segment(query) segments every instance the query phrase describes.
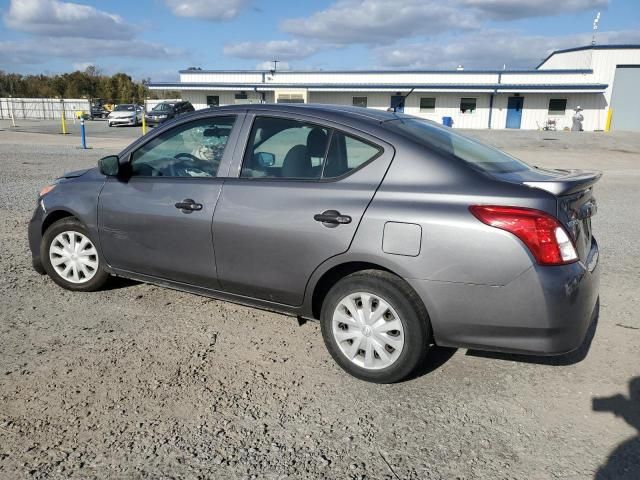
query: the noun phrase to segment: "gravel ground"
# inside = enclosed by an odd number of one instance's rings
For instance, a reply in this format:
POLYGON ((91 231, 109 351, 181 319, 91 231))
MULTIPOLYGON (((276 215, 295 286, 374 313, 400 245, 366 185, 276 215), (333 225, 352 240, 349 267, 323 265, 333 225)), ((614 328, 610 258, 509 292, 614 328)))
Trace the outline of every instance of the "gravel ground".
POLYGON ((600 168, 606 174, 595 190, 601 208, 593 224, 601 246, 603 269, 600 318, 590 350, 553 360, 434 348, 418 377, 398 385, 372 385, 350 378, 335 365, 324 348, 317 323, 298 324, 294 319, 149 285, 119 280, 106 291, 84 294, 66 292, 32 270, 25 233, 38 187, 65 171, 93 165, 100 156, 116 152, 130 132, 112 140, 113 148, 76 149, 77 139, 0 130, 0 298, 0 478, 161 478, 520 479, 640 479, 640 306, 638 283, 640 276, 640 134, 571 134, 563 132, 471 132, 537 165, 600 168))

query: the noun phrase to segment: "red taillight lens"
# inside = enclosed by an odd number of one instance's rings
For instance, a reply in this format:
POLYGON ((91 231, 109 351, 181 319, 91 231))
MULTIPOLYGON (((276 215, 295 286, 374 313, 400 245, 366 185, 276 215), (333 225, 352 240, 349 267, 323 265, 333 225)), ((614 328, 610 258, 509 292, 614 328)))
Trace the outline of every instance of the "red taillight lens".
POLYGON ((475 205, 468 208, 472 214, 485 224, 510 232, 519 238, 529 249, 539 264, 544 265, 560 265, 575 262, 577 258, 575 247, 560 222, 554 217, 540 210, 517 207, 475 205))

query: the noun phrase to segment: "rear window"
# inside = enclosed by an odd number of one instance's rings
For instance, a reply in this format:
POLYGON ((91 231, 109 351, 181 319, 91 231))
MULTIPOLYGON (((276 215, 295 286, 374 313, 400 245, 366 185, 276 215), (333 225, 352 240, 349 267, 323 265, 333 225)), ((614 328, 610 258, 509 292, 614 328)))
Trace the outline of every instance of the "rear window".
POLYGON ((406 136, 421 143, 428 147, 453 155, 478 169, 492 173, 507 173, 523 171, 532 169, 529 165, 497 149, 456 133, 452 129, 440 126, 429 121, 411 118, 404 118, 391 123, 406 136))

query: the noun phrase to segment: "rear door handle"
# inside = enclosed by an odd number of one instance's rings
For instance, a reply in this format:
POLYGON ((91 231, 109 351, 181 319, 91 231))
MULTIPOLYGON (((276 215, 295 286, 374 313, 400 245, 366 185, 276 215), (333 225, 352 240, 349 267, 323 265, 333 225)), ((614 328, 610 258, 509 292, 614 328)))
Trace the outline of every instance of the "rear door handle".
POLYGON ((347 224, 351 223, 352 219, 349 215, 343 215, 339 212, 335 210, 327 210, 319 214, 314 215, 314 220, 321 222, 328 227, 333 227, 337 226, 341 224, 347 224))
POLYGON ((179 209, 184 213, 188 214, 194 211, 198 211, 202 210, 203 206, 202 204, 196 202, 192 199, 186 199, 181 202, 175 203, 175 207, 179 209))

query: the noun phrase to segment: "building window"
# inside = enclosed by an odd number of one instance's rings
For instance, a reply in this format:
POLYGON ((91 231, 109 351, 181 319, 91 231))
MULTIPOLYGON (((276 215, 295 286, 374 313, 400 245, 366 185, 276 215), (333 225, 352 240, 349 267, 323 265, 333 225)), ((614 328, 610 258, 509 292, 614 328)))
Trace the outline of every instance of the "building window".
POLYGON ((237 104, 246 104, 251 103, 249 102, 247 93, 243 92, 238 93, 234 94, 234 103, 237 104))
POLYGON ((295 93, 281 93, 277 95, 277 99, 276 103, 305 103, 304 95, 295 93))
POLYGON ((548 115, 565 115, 567 99, 550 99, 548 107, 548 115))
POLYGON ((420 112, 435 112, 436 99, 433 97, 421 97, 420 100, 420 112))
POLYGON ((475 98, 461 98, 460 105, 460 112, 464 114, 470 114, 474 112, 475 112, 477 99, 475 98))
POLYGON ((352 104, 353 106, 366 108, 367 106, 367 97, 365 96, 354 96, 352 99, 352 104))
POLYGON ((219 105, 219 96, 215 95, 216 96, 207 96, 206 98, 206 102, 208 107, 218 107, 219 105))

